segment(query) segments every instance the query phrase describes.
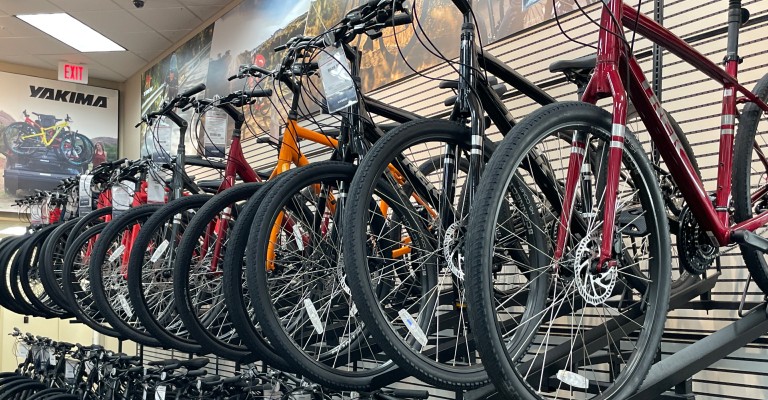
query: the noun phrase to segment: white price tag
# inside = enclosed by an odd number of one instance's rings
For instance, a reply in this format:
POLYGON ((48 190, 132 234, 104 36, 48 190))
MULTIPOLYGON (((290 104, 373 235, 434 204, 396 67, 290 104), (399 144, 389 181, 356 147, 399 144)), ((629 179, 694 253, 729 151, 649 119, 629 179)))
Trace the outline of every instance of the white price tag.
POLYGON ((301 231, 301 229, 299 225, 294 223, 292 229, 294 234, 294 238, 299 251, 304 251, 303 235, 301 231))
POLYGON ((326 52, 321 53, 319 62, 318 62, 325 96, 329 113, 333 113, 358 103, 357 89, 350 73, 351 69, 347 58, 342 48, 329 47, 326 52))
POLYGON ((29 351, 29 349, 25 344, 21 343, 17 345, 16 356, 19 358, 27 358, 29 351))
POLYGON ((36 225, 38 225, 42 223, 42 219, 41 212, 42 214, 42 209, 41 205, 31 205, 30 208, 30 220, 31 224, 36 225))
POLYGON ((120 184, 112 186, 112 199, 113 217, 117 217, 124 211, 129 209, 133 202, 133 198, 135 190, 135 184, 131 181, 124 180, 120 184))
POLYGON ((204 149, 205 156, 214 157, 224 157, 225 155, 228 120, 227 114, 217 108, 205 114, 204 131, 202 132, 204 149))
POLYGON ((110 256, 108 260, 111 263, 118 259, 123 253, 125 250, 125 246, 121 244, 121 245, 114 250, 110 256))
POLYGON ((585 377, 576 373, 564 370, 559 370, 556 375, 557 378, 564 383, 570 386, 582 389, 589 389, 589 380, 585 377))
POLYGON ((147 186, 147 202, 150 204, 164 204, 166 201, 165 190, 165 186, 164 182, 159 179, 155 174, 149 174, 147 181, 148 185, 147 186))
POLYGON ((169 241, 168 240, 164 240, 157 248, 153 253, 150 259, 150 262, 154 263, 158 261, 160 259, 167 249, 169 245, 169 241))
POLYGON ((65 370, 65 379, 74 379, 75 377, 75 370, 77 363, 77 362, 72 360, 68 360, 66 361, 65 370))
POLYGON ((324 330, 324 327, 321 321, 318 313, 313 303, 310 299, 306 298, 304 302, 305 309, 315 330, 319 334, 323 334, 324 330))
POLYGON ((428 339, 426 335, 416 322, 408 311, 402 308, 398 313, 399 317, 406 326, 408 330, 418 343, 424 346, 428 343, 428 339))
POLYGON ((56 357, 55 353, 53 349, 48 349, 49 357, 49 361, 50 365, 56 365, 56 357))
POLYGON ((147 390, 146 385, 143 389, 142 400, 147 400, 147 390))
POLYGON ((118 295, 118 299, 122 308, 128 316, 129 318, 133 316, 133 311, 131 305, 125 296, 121 294, 122 295, 118 295))
POLYGON ((46 225, 50 224, 50 214, 48 205, 49 199, 50 198, 46 196, 46 197, 41 206, 41 224, 46 225))
POLYGON ((158 121, 157 129, 153 131, 148 129, 145 144, 152 156, 153 160, 160 162, 170 162, 172 147, 172 141, 174 134, 174 127, 164 118, 158 121))
POLYGON ((155 400, 165 400, 166 392, 166 386, 164 385, 159 385, 155 390, 155 400))

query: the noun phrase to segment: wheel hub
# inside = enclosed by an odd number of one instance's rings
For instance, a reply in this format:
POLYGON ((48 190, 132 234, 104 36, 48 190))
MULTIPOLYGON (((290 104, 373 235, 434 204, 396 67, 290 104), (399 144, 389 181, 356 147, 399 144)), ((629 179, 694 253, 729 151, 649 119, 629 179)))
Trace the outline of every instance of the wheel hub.
POLYGON ((599 259, 598 243, 590 238, 584 238, 580 242, 575 251, 574 264, 574 274, 575 284, 579 293, 586 302, 591 305, 601 305, 611 296, 617 282, 618 274, 618 268, 615 267, 605 268, 599 273, 593 266, 599 259))

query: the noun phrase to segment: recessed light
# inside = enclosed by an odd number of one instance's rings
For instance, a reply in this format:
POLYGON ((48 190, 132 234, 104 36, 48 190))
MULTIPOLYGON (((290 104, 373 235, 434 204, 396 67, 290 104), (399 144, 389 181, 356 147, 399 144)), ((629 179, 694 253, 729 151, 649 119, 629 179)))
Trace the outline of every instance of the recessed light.
POLYGON ((17 15, 15 16, 49 35, 81 52, 98 52, 125 51, 125 49, 103 35, 66 13, 54 13, 50 14, 37 14, 17 15))

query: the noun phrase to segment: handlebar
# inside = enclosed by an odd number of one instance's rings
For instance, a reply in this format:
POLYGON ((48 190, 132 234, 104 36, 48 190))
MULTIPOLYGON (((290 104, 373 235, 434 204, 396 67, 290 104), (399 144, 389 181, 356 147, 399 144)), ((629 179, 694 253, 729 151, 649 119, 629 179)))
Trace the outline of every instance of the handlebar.
POLYGON ((184 92, 178 95, 177 98, 188 98, 193 96, 205 90, 206 89, 206 85, 202 83, 201 83, 197 85, 196 85, 184 92))

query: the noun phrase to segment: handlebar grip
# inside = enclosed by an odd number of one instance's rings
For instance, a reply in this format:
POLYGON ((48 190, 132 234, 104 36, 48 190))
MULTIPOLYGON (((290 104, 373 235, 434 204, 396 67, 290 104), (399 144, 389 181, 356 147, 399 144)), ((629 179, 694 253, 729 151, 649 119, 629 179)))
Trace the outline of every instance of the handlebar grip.
POLYGON ((428 391, 424 390, 419 390, 397 389, 393 389, 392 395, 397 398, 410 399, 428 399, 430 395, 428 391))
POLYGON ((239 78, 239 76, 240 75, 236 74, 231 76, 226 80, 231 81, 239 78))
POLYGON ((394 16, 393 17, 389 22, 388 20, 387 26, 394 26, 407 25, 412 24, 413 20, 412 16, 408 13, 401 13, 394 16))
POLYGON ((278 46, 273 49, 275 51, 273 52, 278 52, 286 50, 288 47, 288 45, 287 44, 283 44, 278 46))
POLYGON ((189 89, 179 95, 179 97, 184 98, 193 96, 205 90, 206 89, 206 85, 202 83, 201 83, 197 85, 196 85, 189 89))
POLYGON ((256 98, 257 97, 268 97, 272 96, 273 92, 271 89, 255 89, 253 90, 244 92, 243 94, 248 97, 256 98))
POLYGON ((249 66, 249 68, 250 72, 256 72, 260 73, 264 75, 270 75, 272 72, 263 68, 253 65, 249 66))

